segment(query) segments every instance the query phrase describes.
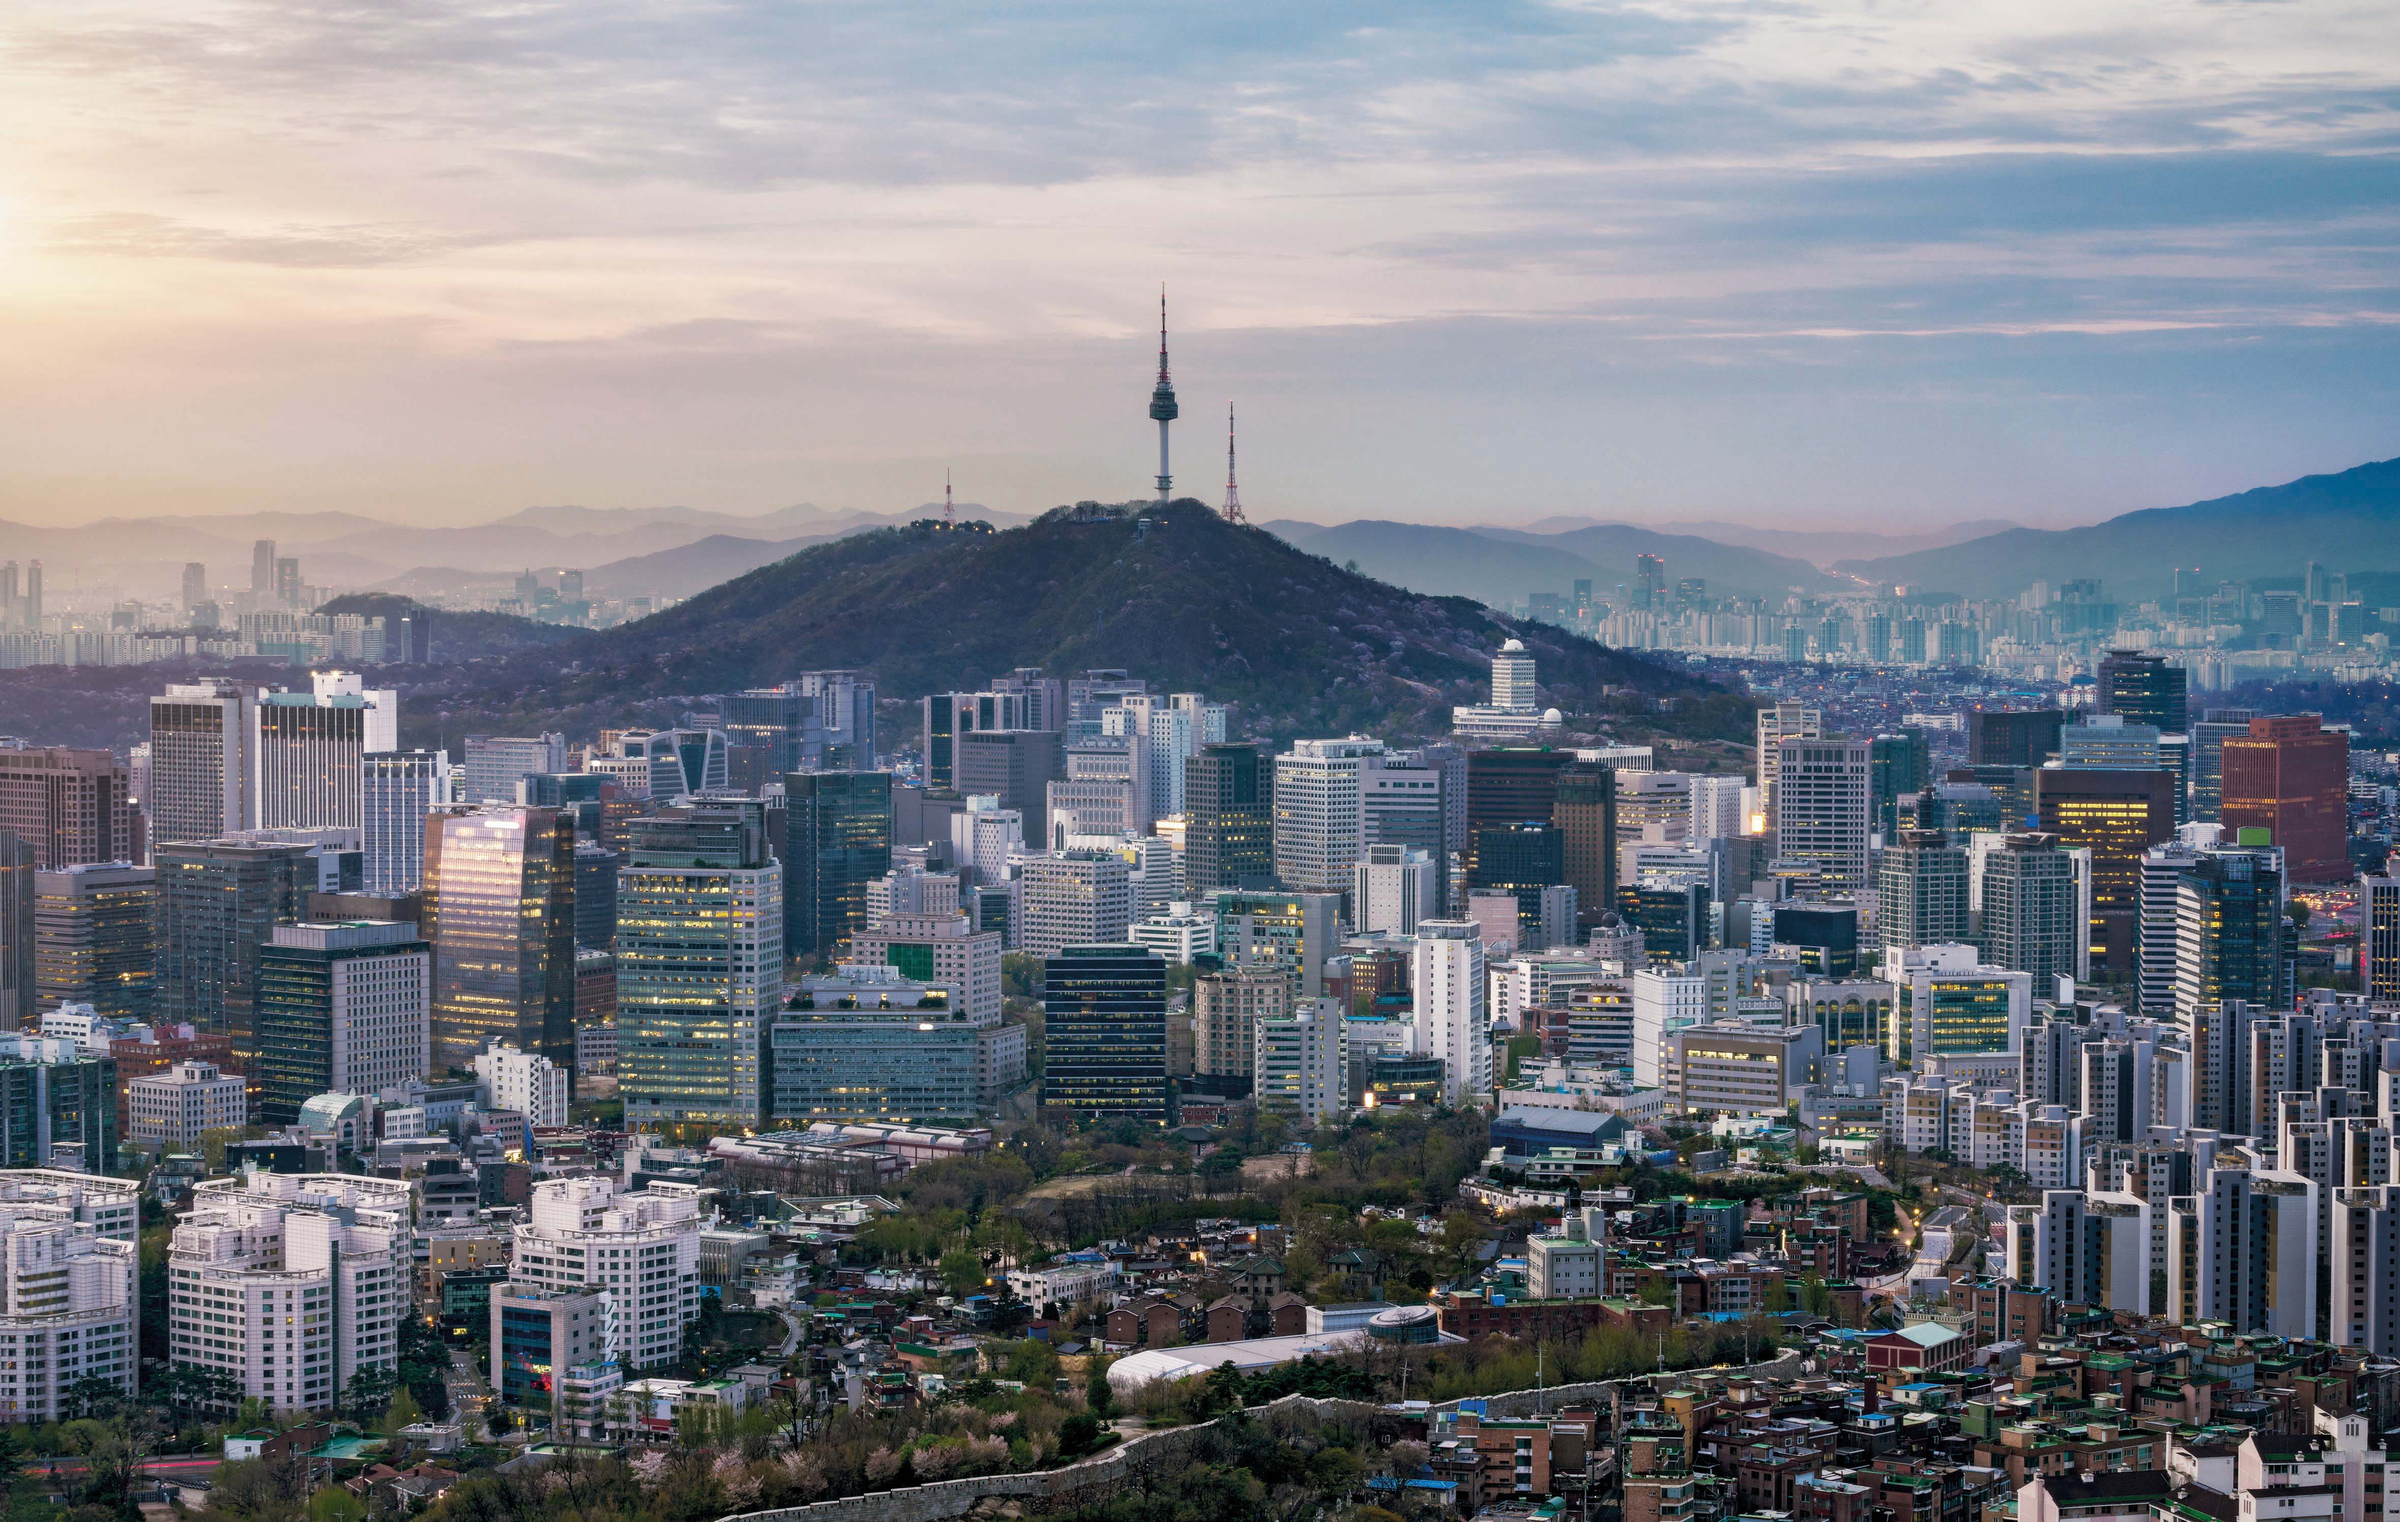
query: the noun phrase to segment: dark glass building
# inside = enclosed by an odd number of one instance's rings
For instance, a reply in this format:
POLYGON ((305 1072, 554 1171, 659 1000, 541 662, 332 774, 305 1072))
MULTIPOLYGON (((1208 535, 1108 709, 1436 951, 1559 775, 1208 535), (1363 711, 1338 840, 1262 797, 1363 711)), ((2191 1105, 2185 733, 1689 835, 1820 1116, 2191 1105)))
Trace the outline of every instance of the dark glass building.
POLYGON ((1615 773, 1613 768, 1579 762, 1560 771, 1552 819, 1563 839, 1563 881, 1576 888, 1579 926, 1595 925, 1616 901, 1617 859, 1617 826, 1615 773))
POLYGON ((439 811, 428 817, 424 888, 426 937, 434 943, 433 1048, 435 1067, 463 1065, 497 1039, 540 1053, 573 1071, 575 982, 573 824, 561 811, 532 806, 439 811))
POLYGON ((1796 947, 1800 953, 1802 970, 1809 974, 1841 979, 1857 974, 1859 962, 1859 915, 1856 905, 1789 901, 1775 905, 1773 912, 1773 939, 1776 944, 1796 947))
POLYGON ((1164 1123, 1170 1118, 1166 1050, 1166 962, 1155 953, 1130 945, 1069 946, 1045 960, 1044 995, 1047 1052, 1040 1102, 1086 1115, 1117 1116, 1164 1123))
POLYGON ((867 886, 890 871, 893 834, 892 776, 887 772, 844 772, 793 773, 786 776, 785 844, 780 856, 784 867, 785 957, 831 957, 866 921, 867 886))
POLYGON ((1931 786, 1930 753, 1923 730, 1910 727, 1895 734, 1874 737, 1869 745, 1871 828, 1887 841, 1895 837, 1900 826, 1898 800, 1904 795, 1921 793, 1931 786))
POLYGON ((2172 837, 2175 825, 2173 776, 2163 771, 2046 768, 2036 772, 2036 809, 2042 833, 2055 835, 2066 848, 2089 847, 2092 853, 2091 976, 2102 979, 2125 980, 2135 977, 2141 893, 2141 857, 2148 848, 2172 837))
POLYGON ((31 1062, 0 1056, 0 1168, 50 1167, 53 1150, 61 1144, 81 1145, 84 1170, 100 1174, 114 1165, 116 1142, 116 1064, 112 1058, 87 1056, 64 1062, 31 1062))
POLYGON ((308 900, 321 883, 319 864, 307 844, 252 842, 237 838, 163 844, 153 854, 157 883, 154 1015, 164 1023, 189 1023, 201 1032, 231 1035, 245 1072, 257 1056, 254 1022, 259 954, 276 924, 303 920, 308 900))
POLYGON ((10 829, 0 827, 0 1029, 31 1029, 36 1027, 35 890, 36 852, 10 829))
POLYGON ((1542 889, 1566 882, 1564 833, 1553 824, 1529 821, 1475 831, 1469 888, 1513 891, 1518 898, 1517 919, 1520 937, 1542 925, 1542 889))
POLYGON ((1211 743, 1186 762, 1185 894, 1196 901, 1215 889, 1264 888, 1273 881, 1272 819, 1272 768, 1256 746, 1237 743, 1211 743))
POLYGON ((1467 759, 1467 869, 1472 883, 1478 838, 1485 829, 1528 821, 1554 823, 1562 774, 1577 762, 1573 750, 1538 747, 1503 747, 1470 752, 1467 759))
POLYGON ((1967 759, 1970 766, 2037 767, 2060 754, 2060 732, 2067 716, 2060 710, 1976 711, 1968 713, 1967 759))
POLYGON ((2118 714, 2129 724, 2153 724, 2163 733, 2188 733, 2187 674, 2182 666, 2172 664, 2163 656, 2140 651, 2112 650, 2100 663, 2097 679, 2099 712, 2118 714))
POLYGON ((1645 955, 1653 959, 1687 960, 1709 946, 1710 894, 1705 885, 1671 886, 1646 886, 1634 884, 1619 888, 1620 912, 1631 927, 1643 933, 1645 955))

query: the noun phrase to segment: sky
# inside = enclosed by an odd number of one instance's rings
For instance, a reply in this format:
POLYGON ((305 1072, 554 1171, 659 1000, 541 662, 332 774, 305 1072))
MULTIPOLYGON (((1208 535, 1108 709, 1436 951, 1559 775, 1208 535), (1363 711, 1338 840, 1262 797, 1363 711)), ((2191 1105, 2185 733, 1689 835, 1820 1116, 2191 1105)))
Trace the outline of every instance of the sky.
POLYGON ((1249 516, 1513 523, 1554 515, 1904 532, 1965 518, 2081 523, 2400 454, 2400 35, 2387 0, 1654 3, 1302 4, 547 3, 15 0, 0 25, 0 521, 65 525, 112 515, 342 509, 431 525, 484 522, 532 504, 905 510, 941 494, 1015 511, 1151 490, 1157 291, 1171 297, 1178 492, 1221 497, 1225 406, 1237 402, 1249 516))

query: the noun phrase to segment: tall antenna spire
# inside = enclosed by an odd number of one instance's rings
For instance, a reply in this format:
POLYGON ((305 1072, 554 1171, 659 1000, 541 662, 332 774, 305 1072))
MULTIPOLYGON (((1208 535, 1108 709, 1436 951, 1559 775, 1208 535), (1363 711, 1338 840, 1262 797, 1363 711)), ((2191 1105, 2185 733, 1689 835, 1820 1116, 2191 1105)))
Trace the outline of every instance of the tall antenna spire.
POLYGON ((944 529, 955 528, 954 510, 952 500, 951 473, 947 468, 945 474, 945 502, 943 520, 944 529))
POLYGON ((1246 523, 1238 495, 1235 467, 1235 448, 1234 405, 1229 401, 1228 412, 1228 477, 1222 515, 1226 522, 1239 525, 1246 523))
POLYGON ((1160 347, 1158 375, 1149 411, 1149 416, 1159 424, 1159 467, 1156 483, 1160 505, 1165 505, 1171 497, 1171 478, 1169 460, 1169 425, 1179 414, 1170 376, 1167 343, 1166 297, 1162 282, 1160 347))

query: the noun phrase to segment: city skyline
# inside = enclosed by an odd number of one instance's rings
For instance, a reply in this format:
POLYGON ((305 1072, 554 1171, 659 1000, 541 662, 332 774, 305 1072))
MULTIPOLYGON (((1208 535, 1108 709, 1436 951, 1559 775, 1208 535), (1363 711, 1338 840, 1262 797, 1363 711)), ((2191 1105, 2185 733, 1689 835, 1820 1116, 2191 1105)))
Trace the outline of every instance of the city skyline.
POLYGON ((0 36, 6 119, 26 149, 0 186, 0 271, 20 336, 0 377, 15 396, 0 521, 52 524, 158 513, 338 509, 426 524, 485 522, 530 504, 909 510, 950 467, 965 499, 1012 512, 1141 495, 1150 469, 1124 400, 1149 371, 1146 304, 1162 278, 1175 292, 1178 384, 1195 417, 1240 402, 1254 517, 1514 523, 1565 513, 1641 523, 1707 518, 1882 529, 1992 516, 2052 527, 2389 456, 2390 170, 2375 136, 2395 63, 2373 7, 2142 12, 2109 9, 1904 20, 1841 4, 1755 14, 1679 4, 1624 13, 1557 9, 1152 18, 1154 47, 1122 51, 1073 12, 944 27, 725 8, 702 20, 460 8, 339 19, 238 4, 189 15, 130 5, 24 9, 0 36))

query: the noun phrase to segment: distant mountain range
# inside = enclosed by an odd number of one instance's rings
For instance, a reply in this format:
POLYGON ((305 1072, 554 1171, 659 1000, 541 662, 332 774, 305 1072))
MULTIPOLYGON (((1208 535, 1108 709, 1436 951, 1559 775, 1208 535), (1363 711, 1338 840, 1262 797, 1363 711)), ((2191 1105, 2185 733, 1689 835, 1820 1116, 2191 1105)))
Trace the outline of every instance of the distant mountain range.
MULTIPOLYGON (((890 516, 798 505, 751 517, 680 507, 597 509, 563 505, 528 508, 482 526, 431 528, 385 522, 356 513, 274 513, 106 519, 63 529, 0 522, 0 558, 44 560, 47 584, 62 589, 76 583, 115 585, 122 596, 158 599, 177 594, 186 562, 205 564, 212 589, 248 587, 254 543, 272 538, 279 556, 299 559, 303 581, 313 586, 385 591, 430 598, 528 568, 609 569, 615 595, 683 596, 698 588, 676 560, 661 563, 670 585, 635 585, 644 557, 665 554, 713 537, 745 538, 761 544, 806 543, 941 512, 938 502, 890 516)), ((1005 525, 1024 519, 961 503, 959 514, 1005 525)))
POLYGON ((1621 524, 1595 525, 1554 533, 1359 520, 1330 527, 1284 521, 1265 524, 1266 529, 1313 553, 1356 566, 1364 574, 1431 595, 1464 596, 1504 606, 1533 592, 1571 593, 1574 580, 1590 579, 1602 600, 1616 600, 1616 587, 1635 582, 1637 555, 1662 556, 1667 586, 1692 576, 1705 579, 1710 594, 1780 595, 1794 588, 1814 592, 1845 584, 1807 562, 1759 550, 1621 524))
POLYGON ((2136 511, 2090 526, 2062 530, 2012 529, 1948 546, 1881 558, 1842 561, 1837 568, 1870 583, 1987 597, 2014 595, 2034 583, 2097 577, 2119 598, 2171 592, 2176 567, 2195 569, 2201 582, 2301 574, 2311 559, 2344 574, 2400 571, 2400 460, 2389 460, 2180 507, 2136 511))
POLYGON ((632 707, 782 680, 814 667, 871 671, 886 698, 967 687, 1018 666, 1129 668, 1168 690, 1195 690, 1243 705, 1245 719, 1280 734, 1361 731, 1398 736, 1445 731, 1450 705, 1485 701, 1491 656, 1508 637, 1524 638, 1538 662, 1544 700, 1575 714, 1604 711, 1611 689, 1686 697, 1685 713, 1724 706, 1729 730, 1747 731, 1748 702, 1682 670, 1544 626, 1505 619, 1474 602, 1424 596, 1342 569, 1271 534, 1227 524, 1202 502, 1183 498, 1167 508, 1059 509, 1024 527, 991 534, 891 527, 832 539, 700 593, 672 610, 565 644, 467 668, 436 668, 410 713, 453 734, 475 726, 522 733, 539 724, 592 734, 632 707))

